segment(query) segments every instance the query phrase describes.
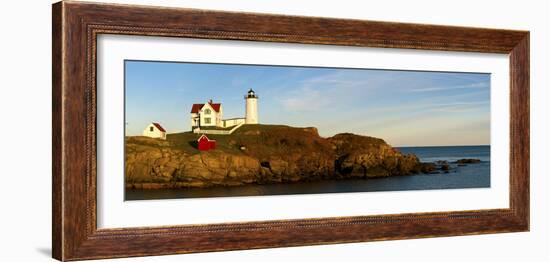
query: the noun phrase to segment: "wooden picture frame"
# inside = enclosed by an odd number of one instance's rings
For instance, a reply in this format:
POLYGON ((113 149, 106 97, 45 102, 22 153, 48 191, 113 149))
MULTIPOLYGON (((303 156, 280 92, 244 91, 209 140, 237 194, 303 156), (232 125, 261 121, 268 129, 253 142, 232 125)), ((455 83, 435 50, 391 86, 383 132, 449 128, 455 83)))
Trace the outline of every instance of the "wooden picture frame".
POLYGON ((53 5, 53 42, 52 51, 53 75, 52 86, 53 116, 52 120, 53 176, 53 230, 52 235, 53 257, 59 260, 76 260, 246 249, 431 237, 529 231, 529 31, 520 31, 352 20, 211 11, 188 9, 73 2, 60 2, 53 5), (96 43, 98 34, 111 34, 178 37, 314 44, 451 51, 460 51, 509 54, 510 63, 510 208, 503 209, 324 218, 256 222, 111 229, 98 229, 96 223, 96 43))

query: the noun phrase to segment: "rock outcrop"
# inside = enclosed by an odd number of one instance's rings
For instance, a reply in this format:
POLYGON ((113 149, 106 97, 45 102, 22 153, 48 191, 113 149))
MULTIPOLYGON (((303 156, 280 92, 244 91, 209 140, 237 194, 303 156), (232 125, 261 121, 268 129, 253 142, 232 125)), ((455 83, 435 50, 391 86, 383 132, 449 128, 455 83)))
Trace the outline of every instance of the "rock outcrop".
POLYGON ((240 185, 252 183, 262 184, 267 183, 283 183, 327 179, 368 178, 407 175, 426 171, 428 167, 421 163, 416 156, 403 154, 393 148, 381 139, 351 134, 339 134, 329 138, 321 138, 315 128, 297 128, 285 126, 245 125, 231 135, 215 137, 218 142, 217 150, 199 151, 192 147, 195 134, 187 133, 169 135, 167 140, 163 141, 142 137, 127 137, 126 142, 126 186, 133 188, 160 188, 227 186, 240 185))
POLYGON ((192 154, 188 154, 177 149, 165 148, 159 148, 128 143, 126 157, 126 182, 127 186, 136 187, 149 187, 153 188, 164 187, 204 187, 220 185, 238 185, 257 181, 260 170, 260 163, 257 159, 244 155, 229 154, 214 151, 206 153, 192 154))
POLYGON ((335 168, 341 176, 348 177, 384 177, 396 175, 406 175, 420 172, 422 166, 418 159, 415 155, 404 155, 389 145, 383 139, 356 135, 348 133, 338 134, 328 139, 334 146, 337 158, 335 168))
POLYGON ((460 164, 472 164, 479 163, 482 161, 478 159, 464 158, 466 159, 460 159, 456 161, 455 162, 455 163, 460 164))

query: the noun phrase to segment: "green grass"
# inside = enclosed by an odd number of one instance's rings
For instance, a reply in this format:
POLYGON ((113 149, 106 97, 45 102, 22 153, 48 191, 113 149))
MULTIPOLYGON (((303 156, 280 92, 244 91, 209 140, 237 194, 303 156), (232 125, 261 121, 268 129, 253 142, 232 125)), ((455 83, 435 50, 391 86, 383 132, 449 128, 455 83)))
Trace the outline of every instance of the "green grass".
MULTIPOLYGON (((254 125, 243 125, 233 133, 228 135, 219 135, 207 134, 207 138, 216 140, 216 151, 219 151, 236 154, 245 154, 245 152, 239 148, 244 145, 252 148, 255 154, 269 154, 271 150, 285 150, 289 147, 284 145, 280 148, 272 143, 278 143, 279 140, 285 140, 287 134, 300 139, 309 139, 300 135, 296 135, 285 133, 291 130, 302 129, 281 125, 264 125, 256 124, 254 125)), ((132 139, 130 143, 139 145, 159 147, 167 147, 173 149, 180 150, 188 154, 197 154, 201 152, 196 147, 196 141, 203 134, 196 134, 191 131, 186 132, 167 134, 167 138, 164 143, 162 140, 150 139, 143 137, 140 139, 132 139)), ((247 149, 247 153, 251 153, 247 149)))
MULTIPOLYGON (((201 152, 195 147, 195 143, 202 134, 196 134, 190 131, 189 132, 177 133, 167 135, 167 140, 170 144, 169 145, 171 148, 181 150, 187 153, 192 154, 201 152)), ((216 140, 216 150, 223 150, 223 151, 236 153, 240 152, 239 146, 235 143, 237 143, 233 135, 215 135, 207 134, 208 139, 216 140)))

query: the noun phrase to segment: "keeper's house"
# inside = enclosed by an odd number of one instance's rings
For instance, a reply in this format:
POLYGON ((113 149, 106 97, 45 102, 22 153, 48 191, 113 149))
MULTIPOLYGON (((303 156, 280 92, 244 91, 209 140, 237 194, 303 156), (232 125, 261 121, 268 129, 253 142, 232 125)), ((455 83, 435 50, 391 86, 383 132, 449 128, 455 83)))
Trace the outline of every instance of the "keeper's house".
POLYGON ((193 104, 191 111, 191 123, 192 127, 213 127, 217 126, 218 127, 222 126, 223 109, 221 103, 213 103, 212 100, 209 100, 208 103, 202 104, 193 104))

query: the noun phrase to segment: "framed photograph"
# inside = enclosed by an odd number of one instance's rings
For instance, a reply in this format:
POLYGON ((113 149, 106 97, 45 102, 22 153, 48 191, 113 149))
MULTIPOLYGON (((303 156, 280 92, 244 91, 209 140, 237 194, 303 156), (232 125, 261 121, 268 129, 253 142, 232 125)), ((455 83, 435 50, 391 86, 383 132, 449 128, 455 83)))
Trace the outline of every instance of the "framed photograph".
POLYGON ((211 11, 203 10, 74 2, 53 4, 53 257, 61 261, 354 242, 529 231, 529 32, 508 30, 211 11))

